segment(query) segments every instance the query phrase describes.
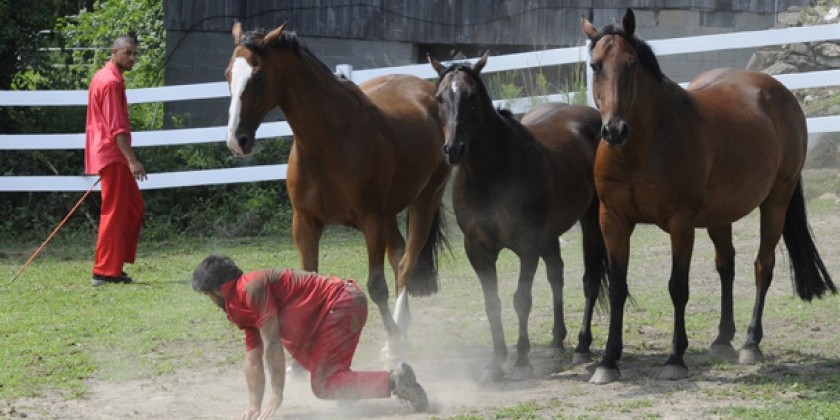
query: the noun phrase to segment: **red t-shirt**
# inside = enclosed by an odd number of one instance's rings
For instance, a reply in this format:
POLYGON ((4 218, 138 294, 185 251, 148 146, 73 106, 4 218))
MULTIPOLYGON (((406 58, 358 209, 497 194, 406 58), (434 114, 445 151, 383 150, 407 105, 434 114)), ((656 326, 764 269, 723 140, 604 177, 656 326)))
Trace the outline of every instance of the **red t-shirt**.
POLYGON ((322 276, 315 273, 297 270, 287 269, 283 270, 262 270, 245 274, 235 281, 223 284, 221 289, 225 297, 225 309, 229 320, 245 332, 245 343, 247 351, 262 345, 259 329, 265 319, 276 314, 280 325, 280 335, 283 345, 302 366, 309 369, 313 334, 334 303, 342 297, 345 287, 345 281, 339 277, 322 276))
POLYGON ((85 165, 85 173, 91 175, 98 174, 101 169, 113 163, 122 163, 128 166, 128 161, 117 145, 115 137, 119 134, 125 134, 128 138, 130 144, 131 136, 125 85, 124 78, 116 65, 109 61, 105 66, 96 73, 90 82, 86 124, 85 165))

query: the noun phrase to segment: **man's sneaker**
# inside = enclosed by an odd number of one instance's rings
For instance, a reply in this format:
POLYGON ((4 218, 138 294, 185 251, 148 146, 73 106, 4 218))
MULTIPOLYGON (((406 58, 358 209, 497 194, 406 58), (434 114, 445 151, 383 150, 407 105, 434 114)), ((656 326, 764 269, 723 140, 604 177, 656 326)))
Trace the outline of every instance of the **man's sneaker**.
POLYGON ((415 411, 420 412, 424 412, 428 410, 428 398, 422 386, 416 381, 416 377, 411 367, 405 363, 399 363, 390 373, 390 379, 393 384, 393 393, 398 399, 406 401, 410 404, 415 411))
POLYGON ((132 283, 133 279, 129 276, 128 275, 125 271, 121 271, 121 275, 119 278, 120 282, 125 284, 129 284, 132 283))
POLYGON ((97 275, 93 275, 92 281, 91 282, 91 286, 94 287, 99 287, 107 284, 111 282, 103 278, 104 276, 97 275))
POLYGON ((99 287, 109 283, 114 283, 116 284, 123 283, 127 284, 132 282, 132 279, 123 272, 121 276, 117 277, 101 275, 97 274, 93 274, 92 281, 91 283, 92 287, 99 287))

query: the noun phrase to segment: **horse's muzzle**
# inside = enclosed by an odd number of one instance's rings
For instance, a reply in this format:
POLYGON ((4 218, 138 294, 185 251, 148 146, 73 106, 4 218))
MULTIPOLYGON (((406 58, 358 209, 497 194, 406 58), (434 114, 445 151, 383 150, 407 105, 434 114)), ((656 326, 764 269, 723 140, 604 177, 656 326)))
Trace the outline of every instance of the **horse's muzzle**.
POLYGON ((601 137, 612 147, 619 147, 625 144, 629 135, 629 125, 623 119, 618 121, 611 121, 608 123, 603 125, 601 129, 601 137))
POLYGON ((465 152, 465 145, 461 142, 454 144, 450 144, 448 143, 444 145, 444 155, 448 164, 451 165, 457 165, 461 163, 463 159, 465 152))

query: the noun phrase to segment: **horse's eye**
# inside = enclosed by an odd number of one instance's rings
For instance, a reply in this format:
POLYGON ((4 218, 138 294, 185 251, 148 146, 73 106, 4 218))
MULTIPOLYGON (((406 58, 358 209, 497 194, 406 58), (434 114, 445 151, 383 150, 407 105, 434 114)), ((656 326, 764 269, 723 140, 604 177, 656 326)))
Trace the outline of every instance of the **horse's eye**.
POLYGON ((252 79, 253 82, 258 83, 262 82, 264 78, 264 73, 260 71, 258 71, 253 74, 251 79, 252 79))
POLYGON ((602 64, 599 62, 591 62, 590 65, 591 68, 594 73, 600 73, 602 69, 602 64))
POLYGON ((435 94, 435 99, 438 103, 442 103, 443 101, 442 95, 438 94, 436 96, 435 94))
POLYGON ((635 69, 637 66, 638 62, 636 60, 632 60, 628 62, 627 65, 628 70, 635 70, 635 69))

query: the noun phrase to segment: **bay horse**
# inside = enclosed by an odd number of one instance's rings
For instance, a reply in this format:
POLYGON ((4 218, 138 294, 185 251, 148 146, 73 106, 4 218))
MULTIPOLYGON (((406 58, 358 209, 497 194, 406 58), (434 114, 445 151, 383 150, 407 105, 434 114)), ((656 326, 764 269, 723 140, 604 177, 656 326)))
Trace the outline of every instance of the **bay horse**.
POLYGON ((763 336, 762 315, 775 264, 774 249, 782 236, 791 261, 793 282, 799 297, 806 301, 837 291, 819 255, 807 221, 801 174, 807 146, 806 119, 795 97, 785 86, 766 74, 717 68, 699 75, 684 89, 664 76, 649 45, 634 35, 636 18, 629 8, 619 25, 610 25, 599 30, 584 17, 580 26, 590 41, 590 57, 594 78, 591 90, 602 117, 601 142, 597 151, 595 167, 596 188, 601 201, 600 218, 609 260, 610 327, 605 353, 590 382, 605 383, 619 379, 618 361, 622 351, 623 310, 627 294, 627 273, 631 235, 637 223, 653 223, 671 236, 672 266, 668 287, 674 310, 674 327, 671 352, 659 378, 678 379, 689 376, 683 357, 688 344, 685 328, 685 309, 689 296, 689 270, 696 228, 705 228, 716 250, 715 262, 722 286, 720 329, 711 349, 731 349, 735 331, 733 312, 734 249, 732 242, 732 223, 758 208, 760 212, 760 244, 754 265, 756 291, 753 313, 739 357, 740 363, 753 363, 764 358, 758 346, 763 336))
POLYGON ((606 255, 598 219, 598 200, 595 194, 593 174, 595 151, 599 141, 600 115, 594 108, 551 103, 534 106, 518 123, 509 111, 496 110, 480 76, 488 56, 486 52, 475 64, 457 63, 446 67, 430 55, 429 62, 439 75, 436 95, 445 129, 445 155, 449 164, 459 167, 452 184, 452 200, 457 222, 463 232, 465 252, 481 283, 493 342, 493 359, 481 372, 481 381, 499 381, 505 376, 502 367, 508 354, 503 331, 496 264, 501 249, 509 249, 520 258, 520 271, 513 303, 519 322, 516 360, 509 374, 514 380, 532 376, 529 354, 528 318, 532 307, 532 288, 534 276, 540 259, 544 261, 552 293, 553 309, 552 348, 562 348, 566 332, 563 313, 564 264, 560 254, 559 237, 580 220, 583 239, 585 309, 574 360, 577 364, 591 360, 590 346, 592 339, 590 327, 593 311, 606 271, 606 255))
POLYGON ((290 32, 284 32, 285 24, 269 32, 244 32, 238 22, 232 28, 235 47, 225 74, 231 89, 227 144, 236 156, 253 152, 255 131, 267 113, 279 106, 293 131, 293 143, 288 160, 286 184, 293 209, 293 235, 303 270, 318 271, 320 238, 326 225, 344 225, 356 228, 363 234, 367 250, 368 270, 367 288, 371 298, 378 308, 388 335, 387 354, 391 363, 400 357, 402 341, 409 317, 406 293, 420 297, 438 292, 436 251, 445 241, 442 228, 441 201, 450 170, 443 157, 443 136, 432 84, 415 76, 391 75, 379 77, 358 85, 337 76, 290 32), (385 253, 396 276, 396 319, 388 307, 389 293, 384 270, 385 253), (407 209, 406 237, 398 230, 397 214, 407 209))

